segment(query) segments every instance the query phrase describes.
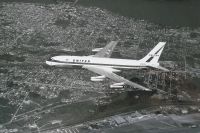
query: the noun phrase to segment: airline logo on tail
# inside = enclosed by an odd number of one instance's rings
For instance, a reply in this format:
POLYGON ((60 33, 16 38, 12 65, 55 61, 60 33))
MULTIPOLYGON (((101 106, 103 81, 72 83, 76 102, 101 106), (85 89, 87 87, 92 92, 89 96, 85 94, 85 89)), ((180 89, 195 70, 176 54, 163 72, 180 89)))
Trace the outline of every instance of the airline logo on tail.
POLYGON ((140 60, 143 62, 155 63, 155 65, 158 61, 160 57, 166 43, 167 42, 159 42, 145 57, 140 60))
POLYGON ((145 57, 140 60, 142 62, 148 63, 148 66, 151 67, 165 71, 169 71, 169 70, 165 68, 160 66, 158 62, 159 59, 165 46, 166 42, 159 42, 145 57))

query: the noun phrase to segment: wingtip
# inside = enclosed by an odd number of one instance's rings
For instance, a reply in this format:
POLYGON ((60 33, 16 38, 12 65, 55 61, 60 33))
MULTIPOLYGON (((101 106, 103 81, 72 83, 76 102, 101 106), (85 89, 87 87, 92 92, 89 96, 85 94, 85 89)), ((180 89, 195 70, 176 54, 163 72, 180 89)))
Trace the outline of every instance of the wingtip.
POLYGON ((158 69, 162 70, 166 72, 169 72, 170 70, 164 67, 160 66, 158 66, 158 69))
POLYGON ((165 45, 167 43, 165 42, 159 42, 160 45, 165 45))

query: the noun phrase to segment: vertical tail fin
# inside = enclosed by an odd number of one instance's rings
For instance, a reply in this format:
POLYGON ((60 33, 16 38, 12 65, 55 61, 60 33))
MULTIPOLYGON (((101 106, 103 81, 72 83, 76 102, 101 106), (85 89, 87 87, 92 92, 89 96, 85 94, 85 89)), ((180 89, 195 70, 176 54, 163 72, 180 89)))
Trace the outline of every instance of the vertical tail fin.
POLYGON ((159 42, 145 57, 140 60, 140 61, 145 62, 149 62, 153 64, 156 64, 158 61, 160 57, 166 43, 167 42, 159 42))

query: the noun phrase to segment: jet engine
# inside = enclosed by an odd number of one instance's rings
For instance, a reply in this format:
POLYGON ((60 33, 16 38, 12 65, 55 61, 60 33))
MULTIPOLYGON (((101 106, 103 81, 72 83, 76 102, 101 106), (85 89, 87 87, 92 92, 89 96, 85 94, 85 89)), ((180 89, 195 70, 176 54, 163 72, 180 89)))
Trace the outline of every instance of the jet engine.
POLYGON ((95 77, 91 77, 91 81, 98 81, 96 82, 100 81, 103 81, 105 78, 105 76, 97 76, 95 77))
POLYGON ((110 88, 123 88, 124 87, 124 83, 115 83, 111 85, 110 84, 110 88))

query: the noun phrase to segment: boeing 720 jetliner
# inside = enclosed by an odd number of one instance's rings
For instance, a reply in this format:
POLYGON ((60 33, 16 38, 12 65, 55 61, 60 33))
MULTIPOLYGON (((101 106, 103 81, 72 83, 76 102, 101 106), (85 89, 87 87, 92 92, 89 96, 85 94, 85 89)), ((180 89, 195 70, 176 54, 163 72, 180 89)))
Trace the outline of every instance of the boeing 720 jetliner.
POLYGON ((46 65, 47 64, 51 66, 81 66, 81 67, 89 70, 100 75, 100 76, 95 77, 91 77, 91 81, 103 81, 106 77, 112 79, 115 83, 111 85, 110 84, 110 88, 121 88, 125 85, 128 85, 138 89, 143 90, 149 91, 150 89, 128 80, 116 74, 116 72, 120 72, 122 68, 123 69, 136 69, 153 68, 160 69, 164 71, 168 71, 167 69, 160 66, 158 62, 158 61, 166 43, 167 42, 160 42, 143 58, 139 60, 121 59, 114 58, 110 58, 111 55, 113 50, 118 42, 116 41, 111 41, 108 45, 103 48, 99 48, 92 50, 98 52, 94 55, 86 56, 55 56, 51 58, 51 61, 46 61, 46 65))

